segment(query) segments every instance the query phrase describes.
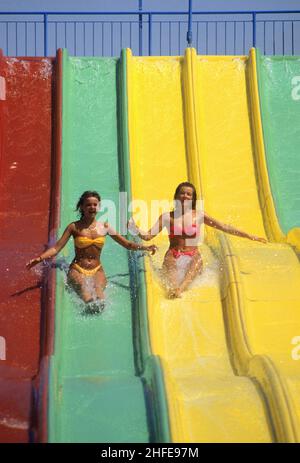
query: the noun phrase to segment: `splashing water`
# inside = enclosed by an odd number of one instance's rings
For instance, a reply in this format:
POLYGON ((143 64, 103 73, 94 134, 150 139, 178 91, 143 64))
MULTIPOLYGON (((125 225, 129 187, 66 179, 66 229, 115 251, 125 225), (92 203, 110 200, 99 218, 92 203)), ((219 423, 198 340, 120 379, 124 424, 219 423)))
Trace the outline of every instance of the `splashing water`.
MULTIPOLYGON (((215 257, 211 257, 207 260, 205 246, 200 250, 203 261, 203 270, 201 274, 197 275, 189 287, 189 289, 201 287, 214 286, 219 285, 220 261, 215 257)), ((168 249, 167 245, 163 246, 160 246, 159 251, 154 257, 148 256, 153 273, 155 278, 163 288, 169 287, 168 286, 162 267, 163 258, 168 249)), ((176 280, 178 285, 181 284, 185 276, 191 261, 191 256, 185 256, 183 255, 176 259, 177 271, 176 280)))
POLYGON ((16 419, 12 417, 6 416, 1 416, 0 419, 0 425, 14 429, 27 430, 29 426, 28 422, 16 419))
MULTIPOLYGON (((113 320, 118 318, 120 310, 117 311, 114 302, 117 296, 118 288, 113 279, 108 279, 108 283, 104 291, 105 301, 105 306, 103 311, 99 313, 99 312, 92 313, 87 311, 87 305, 69 283, 67 279, 67 271, 65 271, 63 277, 65 288, 70 298, 74 316, 77 321, 81 323, 89 320, 92 318, 97 318, 101 317, 105 320, 113 320)), ((93 278, 86 276, 85 279, 85 284, 84 288, 90 293, 92 298, 96 299, 97 295, 94 280, 93 278)), ((120 277, 118 277, 118 284, 120 281, 120 277)))
POLYGON ((219 286, 220 270, 220 265, 219 261, 215 258, 210 262, 205 262, 204 260, 203 266, 203 270, 201 274, 197 275, 192 283, 191 282, 190 288, 209 287, 219 286))

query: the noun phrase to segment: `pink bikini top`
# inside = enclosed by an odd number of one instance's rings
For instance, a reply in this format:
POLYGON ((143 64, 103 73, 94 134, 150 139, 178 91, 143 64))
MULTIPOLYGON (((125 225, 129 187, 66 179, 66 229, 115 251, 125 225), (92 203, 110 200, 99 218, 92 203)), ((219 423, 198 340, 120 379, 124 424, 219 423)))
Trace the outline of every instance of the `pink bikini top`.
POLYGON ((170 232, 169 236, 170 238, 174 238, 176 236, 183 237, 188 236, 186 237, 191 238, 195 237, 200 230, 200 228, 197 223, 195 223, 185 228, 181 227, 182 226, 170 224, 170 232))

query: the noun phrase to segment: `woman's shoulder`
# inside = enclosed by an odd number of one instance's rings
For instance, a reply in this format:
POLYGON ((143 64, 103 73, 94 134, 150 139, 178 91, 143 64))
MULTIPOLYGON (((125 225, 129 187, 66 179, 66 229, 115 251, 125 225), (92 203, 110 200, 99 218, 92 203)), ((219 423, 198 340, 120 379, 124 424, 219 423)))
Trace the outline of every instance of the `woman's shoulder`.
POLYGON ((162 227, 166 226, 170 223, 171 217, 171 211, 166 211, 168 212, 163 212, 159 217, 159 221, 162 226, 162 227))
POLYGON ((72 222, 68 224, 67 228, 70 233, 73 234, 77 231, 77 224, 80 222, 78 221, 74 222, 72 222))
POLYGON ((97 223, 96 227, 97 231, 101 234, 107 234, 111 228, 111 226, 106 220, 105 222, 97 221, 97 223))
POLYGON ((165 220, 169 221, 169 220, 174 218, 174 210, 172 210, 162 213, 161 217, 165 220))

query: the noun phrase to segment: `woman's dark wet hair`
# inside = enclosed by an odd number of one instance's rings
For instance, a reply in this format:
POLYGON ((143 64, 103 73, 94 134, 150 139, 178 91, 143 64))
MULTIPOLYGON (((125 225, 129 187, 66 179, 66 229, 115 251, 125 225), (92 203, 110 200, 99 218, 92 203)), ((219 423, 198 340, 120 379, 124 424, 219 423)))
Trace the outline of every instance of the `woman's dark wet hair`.
POLYGON ((193 192, 192 201, 192 209, 196 209, 197 195, 196 189, 194 185, 192 183, 188 182, 181 182, 177 187, 174 196, 174 200, 176 200, 179 193, 182 187, 187 187, 192 188, 193 192))
POLYGON ((82 214, 81 206, 83 206, 85 200, 91 197, 93 197, 97 198, 100 203, 101 199, 101 198, 98 192, 94 191, 85 191, 81 196, 77 203, 75 211, 78 211, 80 215, 81 219, 83 216, 83 212, 82 214))

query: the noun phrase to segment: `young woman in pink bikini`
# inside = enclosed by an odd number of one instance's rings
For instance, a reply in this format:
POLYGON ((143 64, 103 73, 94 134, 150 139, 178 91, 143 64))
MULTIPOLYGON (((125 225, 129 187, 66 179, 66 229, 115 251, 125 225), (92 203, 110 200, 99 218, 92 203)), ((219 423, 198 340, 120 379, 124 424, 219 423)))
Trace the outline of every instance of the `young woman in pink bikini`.
POLYGON ((127 249, 135 251, 140 250, 150 251, 153 255, 156 250, 156 246, 142 246, 128 240, 124 237, 120 235, 107 223, 102 223, 96 220, 96 215, 99 210, 101 199, 99 194, 94 191, 87 191, 82 194, 75 209, 80 212, 81 216, 80 220, 73 222, 68 225, 60 239, 57 241, 55 245, 44 252, 39 256, 29 261, 26 266, 28 270, 44 260, 55 257, 64 247, 72 235, 74 239, 75 249, 75 257, 70 266, 68 273, 68 283, 78 294, 85 303, 88 304, 86 312, 101 312, 104 307, 104 291, 107 281, 100 259, 101 254, 105 241, 107 235, 111 236, 112 239, 127 249))
MULTIPOLYGON (((168 297, 173 298, 180 297, 182 292, 186 290, 197 274, 202 273, 203 263, 198 248, 200 236, 200 226, 201 222, 212 227, 237 236, 260 242, 266 243, 265 239, 244 232, 237 229, 232 226, 224 224, 209 216, 204 212, 196 212, 196 206, 197 196, 195 186, 188 182, 182 182, 176 189, 174 197, 176 204, 174 211, 162 214, 159 218, 157 223, 147 232, 143 232, 137 228, 138 236, 145 241, 151 240, 166 227, 168 231, 170 245, 168 250, 165 255, 163 263, 163 274, 167 284, 168 290, 168 297), (183 280, 178 284, 178 274, 177 261, 182 256, 190 256, 190 261, 183 280)), ((131 221, 132 226, 135 223, 131 221)))

